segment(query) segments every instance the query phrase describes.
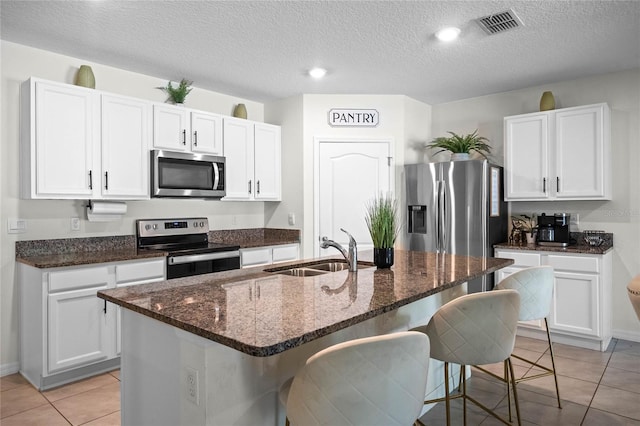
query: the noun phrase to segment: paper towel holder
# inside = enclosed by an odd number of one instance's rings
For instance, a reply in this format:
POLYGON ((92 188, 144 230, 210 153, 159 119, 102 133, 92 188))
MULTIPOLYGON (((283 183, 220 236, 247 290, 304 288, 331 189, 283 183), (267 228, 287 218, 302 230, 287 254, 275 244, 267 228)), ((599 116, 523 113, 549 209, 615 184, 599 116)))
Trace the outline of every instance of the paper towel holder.
POLYGON ((119 201, 100 201, 96 202, 92 200, 89 200, 86 206, 87 219, 91 222, 107 222, 119 220, 126 214, 127 206, 125 202, 119 201))

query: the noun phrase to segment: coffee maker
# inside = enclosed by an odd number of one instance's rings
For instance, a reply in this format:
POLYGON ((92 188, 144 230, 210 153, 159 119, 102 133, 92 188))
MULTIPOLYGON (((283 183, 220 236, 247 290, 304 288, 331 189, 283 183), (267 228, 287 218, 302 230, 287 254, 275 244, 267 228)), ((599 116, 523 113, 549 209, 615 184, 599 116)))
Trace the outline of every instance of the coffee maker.
POLYGON ((554 246, 565 247, 569 245, 571 240, 570 237, 569 227, 570 221, 570 214, 566 213, 556 213, 552 216, 548 216, 543 212, 537 219, 538 226, 537 239, 537 244, 543 246, 554 246))

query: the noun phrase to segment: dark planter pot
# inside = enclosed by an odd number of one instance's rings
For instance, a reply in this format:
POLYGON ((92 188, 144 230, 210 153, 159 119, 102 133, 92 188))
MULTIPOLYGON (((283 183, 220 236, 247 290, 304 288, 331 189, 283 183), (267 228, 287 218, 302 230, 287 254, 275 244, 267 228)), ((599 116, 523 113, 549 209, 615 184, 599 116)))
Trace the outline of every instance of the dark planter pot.
POLYGON ((394 248, 374 248, 374 255, 373 260, 375 265, 380 269, 390 268, 394 263, 394 248))

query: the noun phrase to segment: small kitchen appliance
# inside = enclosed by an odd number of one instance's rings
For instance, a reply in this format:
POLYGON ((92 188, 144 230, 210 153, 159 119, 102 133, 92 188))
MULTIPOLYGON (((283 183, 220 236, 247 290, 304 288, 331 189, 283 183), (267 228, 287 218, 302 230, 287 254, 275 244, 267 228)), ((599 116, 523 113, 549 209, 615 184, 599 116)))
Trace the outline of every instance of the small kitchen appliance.
POLYGON ((548 216, 543 212, 538 218, 537 244, 543 246, 550 246, 565 247, 570 245, 571 241, 569 229, 570 219, 570 213, 557 213, 548 216))
POLYGON ((226 159, 219 156, 161 150, 151 150, 151 197, 191 198, 209 198, 218 199, 226 195, 225 182, 225 173, 226 159))
POLYGON ((223 271, 240 268, 239 246, 214 243, 208 241, 209 226, 207 218, 183 218, 179 219, 145 219, 136 221, 137 250, 159 250, 168 252, 167 259, 167 278, 169 279, 223 271))

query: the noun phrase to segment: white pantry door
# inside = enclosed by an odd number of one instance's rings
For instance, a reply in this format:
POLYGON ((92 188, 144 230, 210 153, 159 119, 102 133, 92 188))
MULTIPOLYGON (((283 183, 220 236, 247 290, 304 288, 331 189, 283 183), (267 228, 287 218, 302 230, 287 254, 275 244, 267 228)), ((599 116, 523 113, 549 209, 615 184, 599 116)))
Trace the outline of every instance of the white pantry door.
POLYGON ((373 248, 365 220, 365 207, 374 197, 382 193, 386 195, 391 189, 392 158, 390 141, 320 141, 319 145, 316 204, 316 210, 318 219, 315 238, 315 256, 333 255, 338 254, 335 248, 320 249, 320 239, 325 236, 348 248, 348 236, 339 229, 343 228, 356 238, 359 251, 373 248))

